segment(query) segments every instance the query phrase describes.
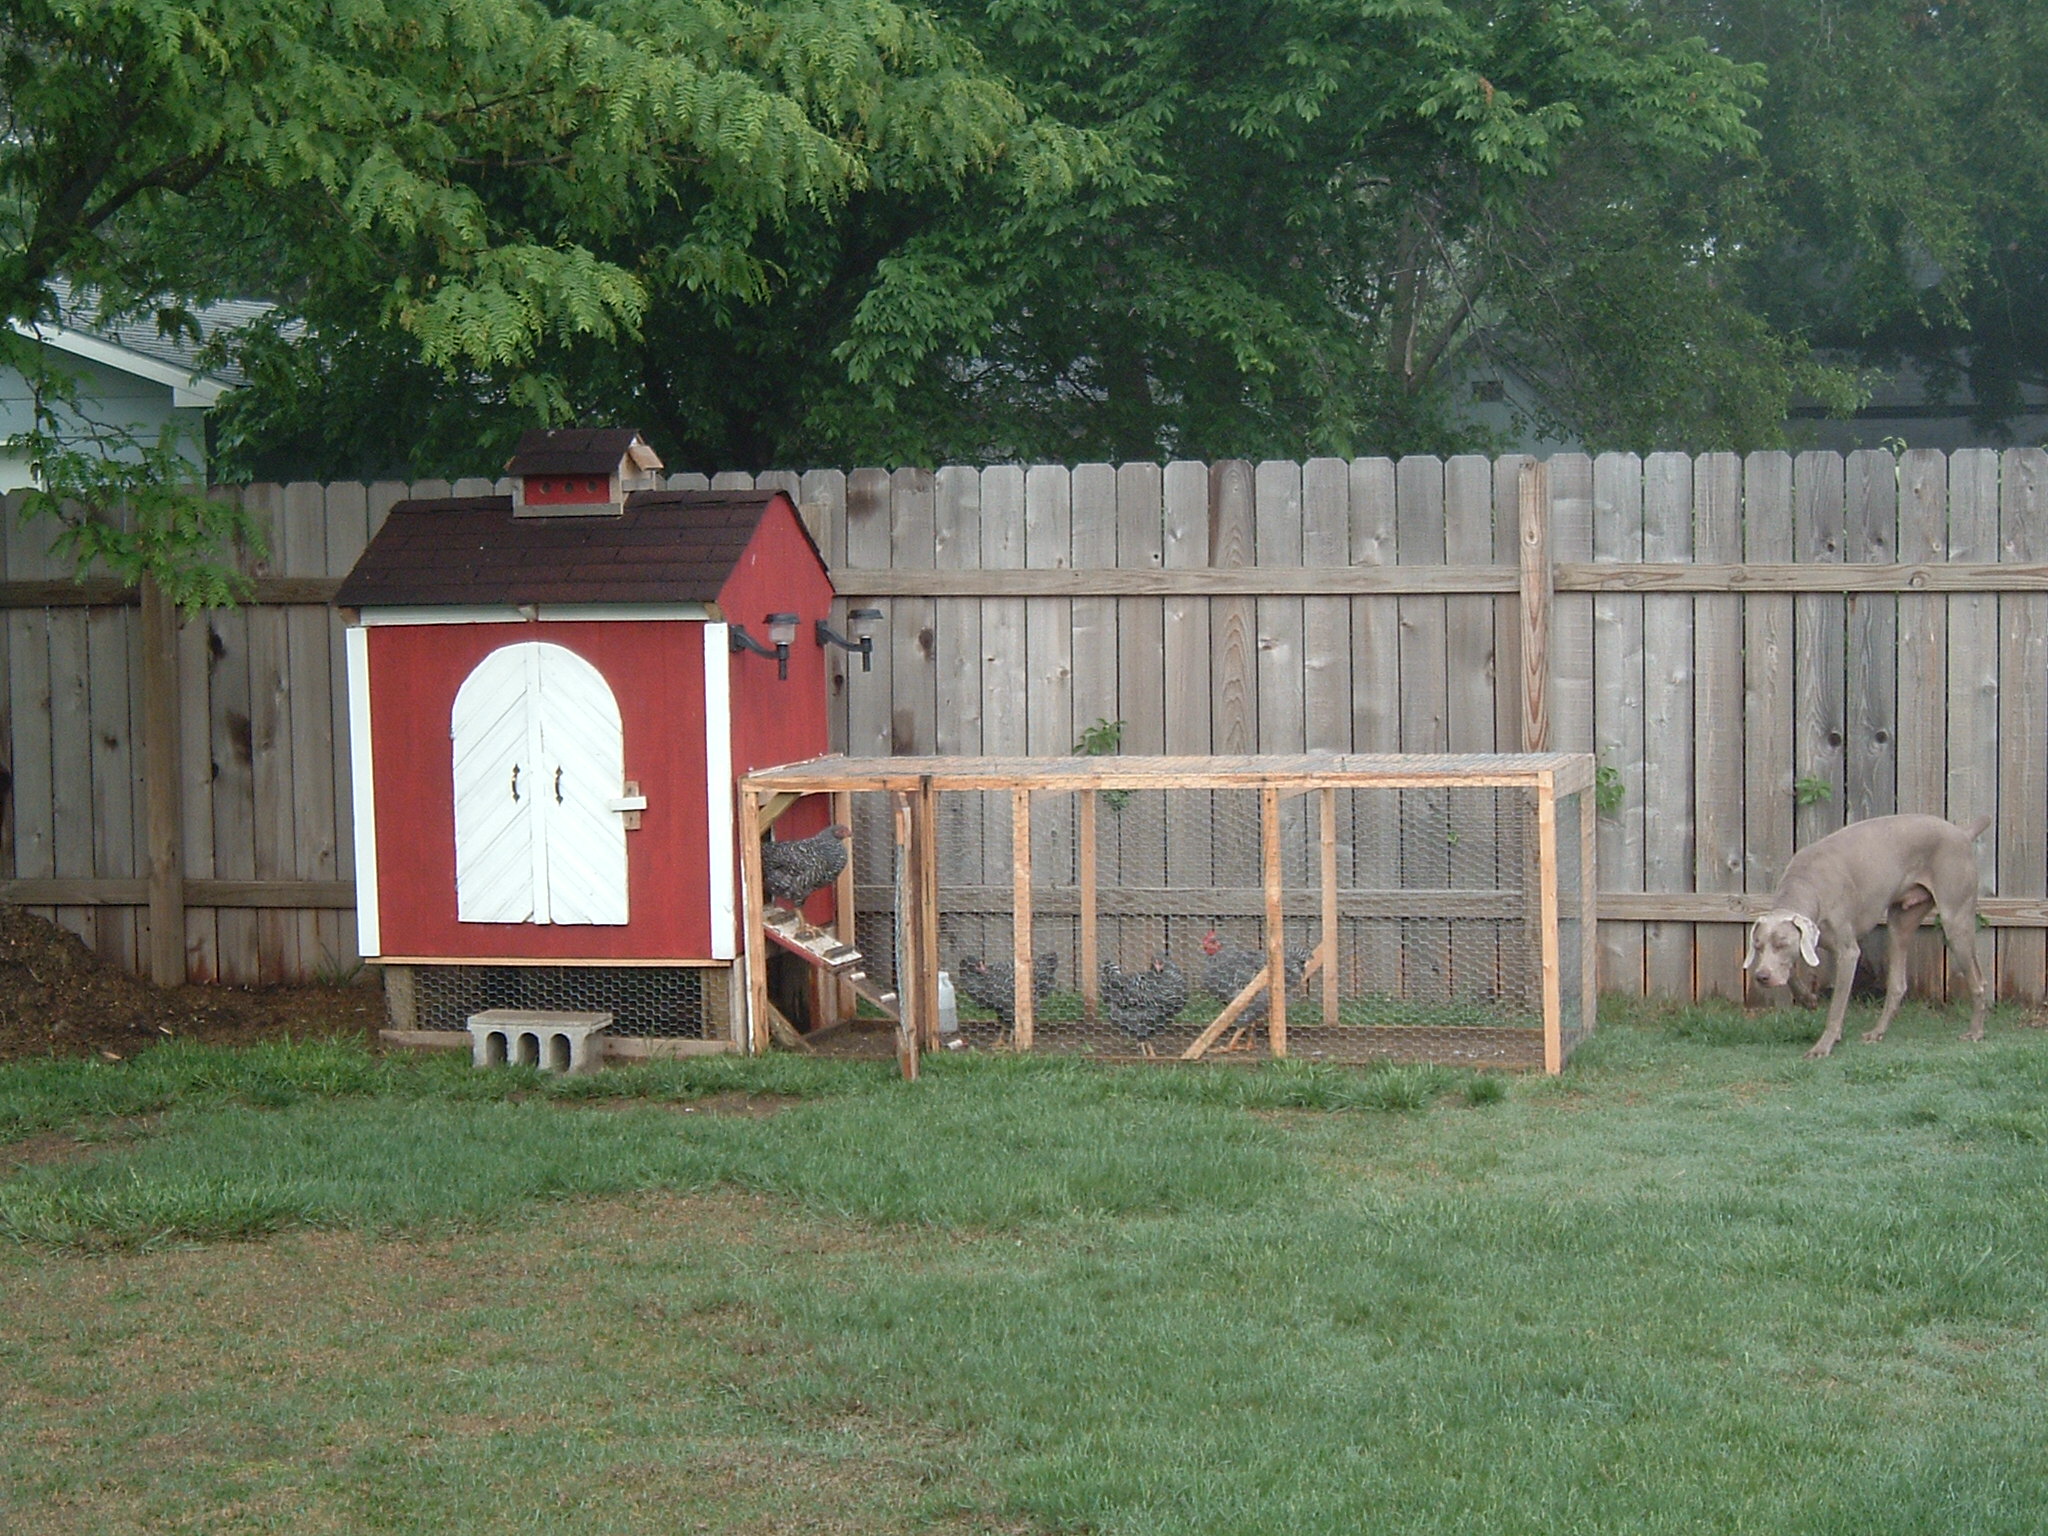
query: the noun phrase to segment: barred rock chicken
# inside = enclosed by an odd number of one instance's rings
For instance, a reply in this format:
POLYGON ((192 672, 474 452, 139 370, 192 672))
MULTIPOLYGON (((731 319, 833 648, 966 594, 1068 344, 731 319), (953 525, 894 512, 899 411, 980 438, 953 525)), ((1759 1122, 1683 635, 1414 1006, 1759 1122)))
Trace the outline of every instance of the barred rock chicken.
MULTIPOLYGON (((1225 948, 1214 928, 1205 933, 1201 943, 1205 956, 1201 975, 1202 987, 1228 1005, 1268 963, 1265 950, 1246 947, 1225 948)), ((1225 1051, 1248 1049, 1248 1035, 1269 1013, 1270 988, 1265 988, 1248 1001, 1228 1042, 1221 1048, 1225 1051)), ((1287 946, 1283 958, 1284 983, 1289 992, 1301 984, 1313 952, 1306 944, 1287 946)))
POLYGON ((1116 961, 1105 962, 1100 973, 1100 999, 1105 1016, 1119 1029, 1141 1043, 1146 1055, 1154 1054, 1149 1041, 1173 1022, 1187 1003, 1191 991, 1185 974, 1169 961, 1156 955, 1145 970, 1127 973, 1116 961))
POLYGON ((836 823, 809 837, 787 841, 769 841, 761 847, 763 890, 769 901, 794 911, 814 892, 833 882, 845 867, 847 855, 844 841, 852 836, 850 828, 836 823))
MULTIPOLYGON (((1201 976, 1202 988, 1226 1003, 1235 998, 1267 964, 1267 955, 1263 948, 1239 947, 1225 948, 1216 930, 1211 929, 1202 937, 1201 946, 1205 955, 1201 976)), ((1283 961, 1286 988, 1291 991, 1300 984, 1313 951, 1306 945, 1293 945, 1286 948, 1283 961)), ((1239 1017, 1244 1024, 1254 1025, 1264 1018, 1269 1008, 1269 993, 1263 990, 1250 1001, 1239 1017)))
MULTIPOLYGON (((1014 1028, 1015 966, 1011 961, 988 962, 977 957, 966 957, 960 961, 956 975, 956 984, 960 992, 974 1002, 993 1011, 1005 1032, 1014 1028)), ((1034 956, 1032 970, 1032 995, 1035 1002, 1042 1002, 1052 992, 1059 962, 1058 953, 1047 951, 1034 956)))

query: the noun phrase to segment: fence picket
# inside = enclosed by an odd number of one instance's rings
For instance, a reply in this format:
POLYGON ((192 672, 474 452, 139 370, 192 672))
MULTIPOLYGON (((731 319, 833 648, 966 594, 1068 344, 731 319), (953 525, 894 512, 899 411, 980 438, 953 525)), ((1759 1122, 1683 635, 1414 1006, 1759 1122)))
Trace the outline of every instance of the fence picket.
MULTIPOLYGON (((1421 596, 1399 598, 1400 644, 1398 677, 1383 675, 1373 685, 1397 689, 1400 702, 1401 752, 1442 753, 1450 750, 1446 597, 1421 596)), ((1396 465, 1396 525, 1402 563, 1447 563, 1447 512, 1443 463, 1433 456, 1411 455, 1396 465)), ((1442 889, 1449 885, 1448 795, 1445 791, 1402 791, 1399 824, 1400 886, 1442 889)), ((1420 973, 1403 979, 1408 996, 1448 1000, 1452 981, 1449 925, 1441 922, 1406 922, 1403 955, 1420 973)))
MULTIPOLYGON (((1213 710, 1211 685, 1213 654, 1212 607, 1207 600, 1173 595, 1162 602, 1162 652, 1165 669, 1163 696, 1163 746, 1171 754, 1202 755, 1212 751, 1213 710)), ((1169 570, 1207 569, 1211 562, 1210 473, 1208 466, 1186 460, 1166 464, 1162 478, 1162 567, 1169 570)), ((1168 883, 1179 886, 1205 886, 1212 880, 1212 826, 1200 820, 1176 817, 1165 826, 1168 883)), ((1179 953, 1192 954, 1200 933, 1187 918, 1168 921, 1166 945, 1179 953)))
MULTIPOLYGON (((1648 889, 1666 891, 1692 890, 1695 867, 1696 800, 1693 779, 1694 598, 1689 595, 1659 595, 1644 599, 1645 756, 1646 781, 1656 786, 1658 812, 1645 823, 1645 878, 1648 889)), ((1648 561, 1685 561, 1693 555, 1692 463, 1681 453, 1656 453, 1644 461, 1643 556, 1648 561)), ((1649 991, 1660 994, 1688 994, 1694 986, 1694 935, 1691 923, 1653 922, 1645 931, 1645 964, 1649 991)))
MULTIPOLYGON (((25 878, 53 878, 56 874, 55 686, 52 669, 57 657, 50 611, 29 608, 7 614, 10 713, 8 719, 8 757, 13 777, 9 808, 12 812, 14 873, 25 878)), ((44 579, 61 574, 61 567, 47 553, 50 531, 46 525, 28 525, 20 519, 20 493, 6 497, 0 543, 4 543, 10 579, 44 579)), ((55 906, 35 908, 38 916, 55 918, 55 906)))
MULTIPOLYGON (((1504 744, 1496 741, 1496 619, 1506 600, 1477 594, 1445 599, 1446 745, 1454 753, 1519 750, 1519 726, 1504 744)), ((1477 455, 1459 455, 1444 464, 1444 545, 1446 562, 1454 565, 1489 564, 1496 558, 1493 461, 1477 455)), ((1499 875, 1491 861, 1478 868, 1469 850, 1493 850, 1498 844, 1493 812, 1478 796, 1460 796, 1446 805, 1445 886, 1493 888, 1499 875)), ((1494 993, 1501 975, 1497 935, 1458 924, 1451 929, 1450 990, 1453 996, 1486 996, 1494 993)), ((1517 516, 1503 521, 1517 526, 1517 516)))
MULTIPOLYGON (((1897 731, 1898 599, 1894 593, 1858 593, 1847 598, 1849 625, 1845 697, 1844 820, 1859 820, 1893 813, 1897 808, 1896 738, 1897 731)), ((1898 552, 1898 472, 1896 458, 1886 450, 1858 450, 1847 456, 1845 560, 1852 563, 1892 563, 1898 552)))
MULTIPOLYGON (((252 758, 253 875, 259 879, 292 879, 296 860, 296 832, 292 795, 293 771, 289 697, 287 610, 273 604, 248 609, 247 647, 250 749, 252 758)), ((256 980, 267 984, 310 972, 299 942, 297 915, 287 909, 265 908, 256 912, 256 980)), ((254 486, 244 503, 262 527, 269 554, 258 566, 258 575, 275 574, 283 548, 282 516, 285 487, 254 486)))
MULTIPOLYGON (((897 637, 917 610, 901 602, 893 602, 886 631, 876 635, 872 672, 864 678, 862 688, 848 688, 846 752, 856 756, 887 755, 893 750, 893 684, 897 637)), ((872 468, 853 470, 846 479, 843 541, 848 564, 883 566, 891 563, 891 484, 887 472, 872 468)), ((858 850, 886 859, 886 849, 858 850)), ((886 868, 888 864, 869 863, 868 868, 886 868)))
MULTIPOLYGON (((1307 728, 1304 666, 1305 610, 1302 597, 1286 595, 1255 600, 1258 751, 1269 753, 1303 751, 1307 728)), ((1302 566, 1304 519, 1301 466, 1293 461, 1261 461, 1253 470, 1255 564, 1265 566, 1302 566)), ((1302 798, 1292 796, 1276 806, 1281 848, 1288 868, 1302 868, 1308 849, 1317 807, 1302 798)), ((1303 915, 1296 913, 1287 943, 1303 942, 1303 915)), ((1249 935, 1255 945, 1264 943, 1263 931, 1249 935)))
MULTIPOLYGON (((1741 888, 1751 891, 1771 890, 1794 850, 1794 597, 1784 594, 1751 593, 1743 599, 1744 686, 1743 691, 1743 866, 1741 888)), ((1745 465, 1745 493, 1749 514, 1743 519, 1743 557, 1756 562, 1793 560, 1794 530, 1789 511, 1793 503, 1793 460, 1784 451, 1752 454, 1745 465)))
MULTIPOLYGON (((1350 604, 1342 597, 1313 597, 1303 600, 1303 663, 1304 745, 1310 750, 1349 751, 1352 745, 1352 689, 1350 604)), ((1302 471, 1302 562, 1311 567, 1342 568, 1350 564, 1351 517, 1348 494, 1348 467, 1343 460, 1325 458, 1308 460, 1302 471)))
MULTIPOLYGON (((339 854, 336 791, 339 782, 334 751, 336 714, 346 714, 334 690, 337 660, 329 631, 334 622, 331 610, 298 604, 286 611, 286 700, 291 769, 289 785, 294 832, 290 863, 293 878, 328 881, 338 878, 339 854)), ((286 487, 279 527, 278 572, 288 576, 327 576, 327 529, 329 513, 325 486, 297 482, 286 487)), ((316 911, 292 914, 302 970, 331 973, 345 961, 337 925, 316 911)))
MULTIPOLYGON (((1072 714, 1074 733, 1068 748, 1078 745, 1083 732, 1103 721, 1119 721, 1118 690, 1117 601, 1112 598, 1075 599, 1072 608, 1072 714)), ((1094 463, 1075 466, 1071 476, 1071 562, 1075 569, 1115 567, 1118 563, 1116 471, 1110 464, 1094 463)), ((1113 862, 1120 846, 1121 816, 1098 802, 1092 832, 1098 857, 1113 862)), ((1144 959, 1121 954, 1114 944, 1101 948, 1099 958, 1144 959)), ((1078 820, 1075 828, 1077 873, 1082 833, 1091 831, 1078 820)), ((1073 955, 1079 968, 1082 954, 1077 928, 1073 955)))
MULTIPOLYGON (((79 793, 90 798, 91 850, 87 869, 119 878, 136 876, 147 869, 146 848, 138 846, 144 823, 137 797, 140 779, 131 723, 139 713, 139 697, 130 705, 139 688, 139 628, 132 609, 89 609, 83 616, 89 669, 83 702, 88 729, 86 780, 79 793)), ((96 913, 96 949, 102 958, 126 971, 137 970, 143 953, 139 932, 140 911, 115 907, 96 913)))
MULTIPOLYGON (((932 750, 946 755, 973 755, 983 751, 982 628, 980 606, 970 601, 938 604, 934 618, 934 657, 936 709, 932 750)), ((939 879, 981 885, 1008 880, 1007 826, 992 834, 981 796, 964 794, 942 798, 937 809, 936 835, 941 858, 939 879), (1001 836, 1003 847, 991 847, 992 836, 1001 836)), ((980 476, 958 467, 939 470, 934 484, 934 564, 941 569, 972 569, 980 563, 980 476)), ((942 930, 940 963, 955 973, 962 957, 1005 952, 1007 937, 992 939, 969 918, 969 931, 942 930)))
MULTIPOLYGON (((1898 597, 1896 741, 1897 807, 1900 811, 1943 814, 1946 784, 1947 597, 1938 593, 1898 597)), ((1946 457, 1936 450, 1912 450, 1900 457, 1897 555, 1901 561, 1935 564, 1948 559, 1946 457)), ((1945 943, 1931 928, 1915 938, 1910 964, 1915 992, 1937 998, 1945 992, 1945 943)))
MULTIPOLYGON (((1154 596, 1117 601, 1116 716, 1123 721, 1122 748, 1131 753, 1160 753, 1167 750, 1164 604, 1154 596)), ((1121 569, 1160 570, 1164 561, 1163 471, 1156 464, 1136 463, 1119 466, 1116 479, 1116 557, 1121 569)), ((1168 879, 1168 831, 1160 797, 1139 797, 1110 812, 1116 820, 1124 880, 1163 887, 1168 879)), ((1145 953, 1169 950, 1180 935, 1170 933, 1166 920, 1149 916, 1124 922, 1128 963, 1142 963, 1145 953)))
MULTIPOLYGON (((1645 846, 1648 790, 1645 748, 1644 599, 1636 595, 1601 593, 1594 598, 1595 751, 1600 767, 1611 771, 1612 803, 1598 818, 1596 853, 1601 884, 1606 890, 1640 892, 1646 889, 1645 846)), ((1630 563, 1643 560, 1642 463, 1633 454, 1605 453, 1594 462, 1594 560, 1600 563, 1630 563)), ((1618 921, 1600 924, 1601 986, 1628 995, 1641 995, 1645 988, 1646 927, 1640 922, 1618 921)))
MULTIPOLYGON (((2005 896, 2037 896, 2048 892, 2048 742, 2048 595, 2009 593, 2002 597, 1998 859, 1998 890, 2005 896)), ((2015 449, 2003 454, 2000 511, 2003 552, 2006 561, 2025 562, 2048 559, 2048 454, 2039 449, 2015 449)), ((2007 929, 2001 937, 2000 985, 2005 994, 2039 998, 2048 975, 2048 936, 2036 929, 2007 929)))
MULTIPOLYGON (((1999 698, 1999 595, 1994 593, 1954 594, 1948 604, 1947 736, 1945 805, 1948 818, 1964 823, 1997 810, 1999 698)), ((1994 561, 2000 557, 1999 514, 1999 454, 1992 450, 1965 450, 1949 460, 1949 559, 1961 561, 1994 561)), ((1998 828, 1994 825, 1978 843, 1980 866, 1988 886, 1995 873, 1998 828)))
MULTIPOLYGON (((1794 744, 1795 843, 1802 847, 1841 826, 1845 797, 1843 765, 1846 734, 1844 683, 1847 651, 1847 604, 1845 595, 1800 594, 1795 600, 1796 722, 1794 744)), ((1841 563, 1845 558, 1844 466, 1839 454, 1801 453, 1794 464, 1794 528, 1797 560, 1809 564, 1841 563)))
MULTIPOLYGON (((1400 598, 1382 595, 1350 598, 1354 687, 1351 724, 1352 750, 1366 754, 1400 751, 1401 713, 1400 598)), ((1398 562, 1398 503, 1396 466, 1386 459, 1353 459, 1347 467, 1350 509, 1350 552, 1353 566, 1385 568, 1398 562)), ((1398 842, 1365 834, 1369 810, 1353 796, 1354 837, 1350 869, 1355 884, 1366 889, 1383 890, 1398 887, 1398 842)), ((1364 929, 1356 951, 1363 976, 1343 979, 1348 987, 1371 994, 1374 976, 1394 976, 1400 955, 1398 923, 1356 919, 1364 929)))
MULTIPOLYGON (((1071 754, 1077 735, 1074 707, 1073 601, 1057 599, 1028 604, 1025 616, 1027 667, 1025 690, 1025 749, 1034 756, 1071 754)), ((1063 466, 1039 465, 1026 470, 1024 504, 1024 553, 1026 568, 1070 568, 1072 555, 1072 473, 1063 466)), ((1075 817, 1070 799, 1061 796, 1058 803, 1034 808, 1030 817, 1030 854, 1033 867, 1065 883, 1075 879, 1075 817)), ((1065 957, 1078 957, 1077 925, 1040 915, 1029 938, 1034 953, 1049 942, 1065 957)))
MULTIPOLYGON (((1696 824, 1694 888, 1702 892, 1740 892, 1744 875, 1743 840, 1744 742, 1742 597, 1735 594, 1699 594, 1694 597, 1693 729, 1696 824)), ((1731 452, 1702 455, 1694 465, 1695 559, 1734 563, 1742 558, 1743 484, 1741 459, 1731 452)), ((1730 925, 1699 925, 1696 929, 1695 987, 1701 994, 1740 998, 1744 933, 1730 925)))
MULTIPOLYGON (((1565 751, 1594 750, 1595 678, 1594 596, 1588 593, 1560 593, 1553 604, 1550 685, 1551 749, 1565 751)), ((1549 460, 1551 553, 1554 561, 1586 563, 1594 559, 1593 463, 1585 454, 1565 454, 1549 460)), ((1497 614, 1496 631, 1504 705, 1516 710, 1512 718, 1503 711, 1497 737, 1504 750, 1513 750, 1517 735, 1506 726, 1510 718, 1519 720, 1520 701, 1505 681, 1521 676, 1519 615, 1504 603, 1497 614)), ((1496 562, 1510 563, 1519 533, 1514 515, 1503 515, 1517 504, 1519 464, 1511 478, 1505 471, 1496 477, 1496 562)))

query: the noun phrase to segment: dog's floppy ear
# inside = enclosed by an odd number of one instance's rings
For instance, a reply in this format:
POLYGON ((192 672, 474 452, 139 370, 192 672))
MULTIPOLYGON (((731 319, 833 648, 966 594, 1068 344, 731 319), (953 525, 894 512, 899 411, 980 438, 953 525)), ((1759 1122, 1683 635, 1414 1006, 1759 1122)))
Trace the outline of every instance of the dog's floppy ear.
POLYGON ((1753 922, 1748 932, 1747 946, 1741 969, 1747 971, 1753 968, 1758 952, 1758 932, 1763 919, 1759 918, 1753 922))
POLYGON ((1820 964, 1819 945, 1820 932, 1816 922, 1804 914, 1790 914, 1792 921, 1800 936, 1801 956, 1807 965, 1818 968, 1820 964))

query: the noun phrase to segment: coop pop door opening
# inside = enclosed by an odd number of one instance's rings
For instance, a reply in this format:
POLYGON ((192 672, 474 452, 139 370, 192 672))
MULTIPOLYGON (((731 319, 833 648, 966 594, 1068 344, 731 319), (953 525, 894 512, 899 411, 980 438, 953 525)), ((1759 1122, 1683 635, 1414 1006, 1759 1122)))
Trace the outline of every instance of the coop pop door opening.
POLYGON ((595 666, 561 645, 529 641, 501 648, 481 661, 460 687, 452 710, 457 916, 463 922, 622 925, 628 921, 626 828, 616 804, 624 777, 623 730, 615 695, 595 666))

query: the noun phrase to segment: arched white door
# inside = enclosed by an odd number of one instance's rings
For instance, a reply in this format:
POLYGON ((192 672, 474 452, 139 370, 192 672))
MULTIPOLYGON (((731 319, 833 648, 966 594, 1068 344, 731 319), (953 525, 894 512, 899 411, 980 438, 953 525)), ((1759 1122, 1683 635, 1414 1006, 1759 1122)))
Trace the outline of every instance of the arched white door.
POLYGON ((484 658, 459 688, 451 714, 458 919, 478 923, 626 924, 628 918, 626 839, 620 804, 624 771, 622 722, 615 697, 598 669, 572 651, 551 643, 527 642, 503 647, 484 658))

